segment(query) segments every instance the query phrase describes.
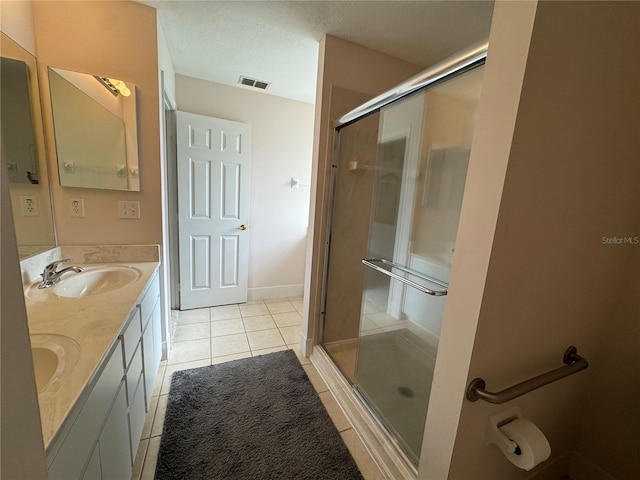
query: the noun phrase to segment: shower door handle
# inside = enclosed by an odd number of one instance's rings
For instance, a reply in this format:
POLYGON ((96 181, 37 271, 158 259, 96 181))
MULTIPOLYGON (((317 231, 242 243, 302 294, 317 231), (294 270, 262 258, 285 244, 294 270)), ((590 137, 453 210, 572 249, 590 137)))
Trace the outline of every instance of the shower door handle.
MULTIPOLYGON (((443 296, 448 294, 448 290, 434 290, 430 289, 410 280, 403 277, 395 273, 389 271, 373 263, 377 259, 362 259, 362 263, 367 266, 386 275, 403 283, 424 293, 434 296, 443 296)), ((402 269, 409 273, 413 273, 407 269, 402 269)), ((421 275, 416 275, 422 278, 425 278, 421 275)))

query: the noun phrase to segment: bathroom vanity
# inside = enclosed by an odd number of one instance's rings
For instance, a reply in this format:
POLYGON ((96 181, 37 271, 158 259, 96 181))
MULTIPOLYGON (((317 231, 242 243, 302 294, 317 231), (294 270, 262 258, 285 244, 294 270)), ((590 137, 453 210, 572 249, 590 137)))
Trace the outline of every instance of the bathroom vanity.
POLYGON ((158 261, 103 263, 86 264, 76 256, 75 264, 86 267, 83 273, 66 273, 58 285, 48 289, 37 289, 37 280, 26 286, 25 292, 44 442, 50 479, 77 479, 130 478, 162 353, 160 294, 158 261))

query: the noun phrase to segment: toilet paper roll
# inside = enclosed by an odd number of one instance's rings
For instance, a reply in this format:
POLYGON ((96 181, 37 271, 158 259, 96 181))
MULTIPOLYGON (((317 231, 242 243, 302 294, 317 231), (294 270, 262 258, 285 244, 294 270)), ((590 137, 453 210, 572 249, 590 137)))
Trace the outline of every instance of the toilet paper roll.
POLYGON ((499 427, 499 430, 508 438, 516 443, 518 446, 515 453, 503 452, 509 461, 517 467, 528 471, 549 458, 551 451, 550 445, 545 436, 536 425, 525 419, 519 418, 499 427))

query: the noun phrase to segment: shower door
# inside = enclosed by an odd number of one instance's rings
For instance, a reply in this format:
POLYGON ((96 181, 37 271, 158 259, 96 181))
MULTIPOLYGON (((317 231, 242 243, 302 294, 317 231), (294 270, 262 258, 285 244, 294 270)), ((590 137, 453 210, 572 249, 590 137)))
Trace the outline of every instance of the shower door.
POLYGON ((411 462, 418 465, 452 262, 483 70, 480 66, 393 103, 366 117, 340 129, 334 164, 333 201, 331 212, 330 245, 327 270, 323 346, 371 412, 411 462))

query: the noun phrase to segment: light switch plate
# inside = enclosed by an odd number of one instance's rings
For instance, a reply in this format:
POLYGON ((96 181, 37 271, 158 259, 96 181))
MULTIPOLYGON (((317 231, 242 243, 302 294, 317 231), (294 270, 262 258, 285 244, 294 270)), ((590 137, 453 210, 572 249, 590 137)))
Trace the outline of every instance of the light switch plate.
POLYGON ((126 219, 140 219, 140 203, 136 201, 118 201, 118 217, 126 219))

